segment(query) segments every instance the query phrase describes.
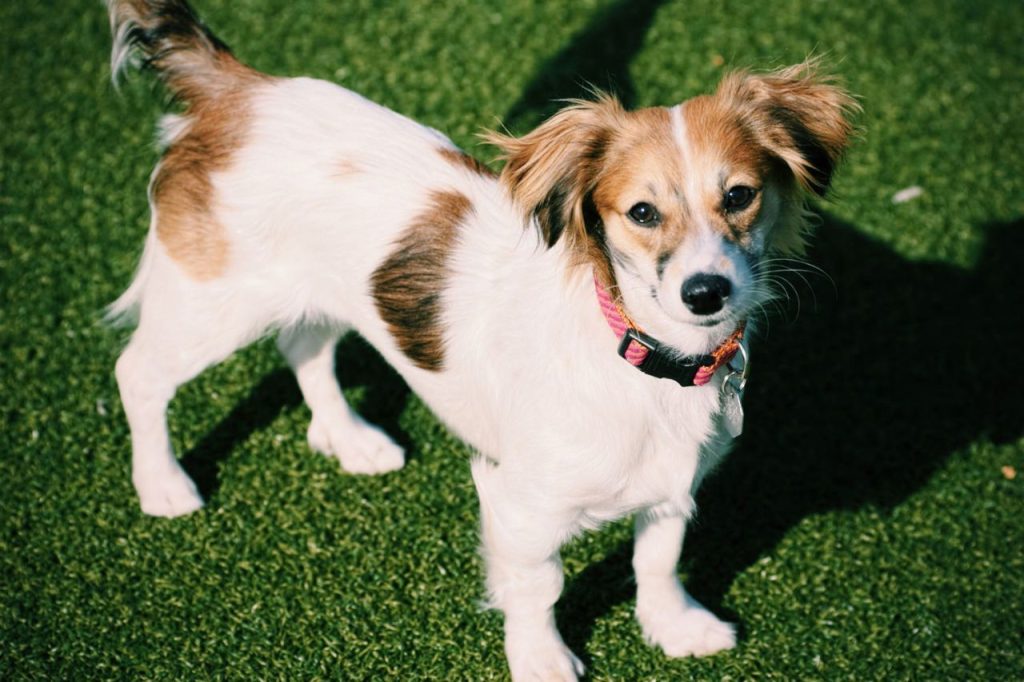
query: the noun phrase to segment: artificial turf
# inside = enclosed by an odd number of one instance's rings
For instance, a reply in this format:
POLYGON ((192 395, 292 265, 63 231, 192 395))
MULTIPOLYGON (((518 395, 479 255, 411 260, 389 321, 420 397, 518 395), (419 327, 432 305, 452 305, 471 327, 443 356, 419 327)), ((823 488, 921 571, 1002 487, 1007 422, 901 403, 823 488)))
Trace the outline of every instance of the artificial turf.
MULTIPOLYGON (((711 88, 729 66, 779 66, 819 51, 864 104, 860 136, 838 178, 809 258, 832 278, 794 279, 802 304, 784 306, 757 347, 744 442, 699 495, 700 510, 679 569, 698 599, 742 624, 739 648, 704 660, 670 660, 644 644, 632 616, 628 521, 586 536, 565 549, 567 586, 557 613, 561 629, 596 679, 1024 680, 1024 384, 1021 264, 1024 252, 1024 5, 1016 1, 724 2, 331 2, 320 0, 201 0, 197 8, 242 59, 267 72, 332 79, 438 129, 486 159, 473 134, 500 121, 521 132, 551 111, 551 99, 580 95, 584 80, 617 90, 630 105, 669 104, 711 88), (893 193, 916 184, 922 196, 894 205, 893 193)), ((166 521, 141 515, 130 483, 128 434, 111 369, 126 334, 102 326, 99 313, 129 282, 147 225, 145 186, 156 156, 151 143, 160 98, 147 78, 132 78, 118 97, 109 85, 107 18, 96 0, 0 4, 0 411, 0 679, 499 679, 506 675, 499 615, 479 609, 482 566, 476 550, 478 518, 466 447, 458 443, 390 370, 355 338, 338 347, 339 377, 350 399, 410 449, 405 470, 375 478, 349 476, 305 446, 306 407, 272 343, 260 342, 199 377, 176 396, 169 415, 173 441, 209 501, 204 511, 166 521)))

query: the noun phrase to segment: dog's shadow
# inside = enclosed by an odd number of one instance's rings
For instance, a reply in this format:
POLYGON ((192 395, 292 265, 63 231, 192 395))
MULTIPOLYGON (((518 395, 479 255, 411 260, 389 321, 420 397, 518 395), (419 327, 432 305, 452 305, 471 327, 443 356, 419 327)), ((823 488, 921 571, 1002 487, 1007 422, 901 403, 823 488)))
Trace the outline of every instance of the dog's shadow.
POLYGON ((564 99, 577 98, 592 98, 592 87, 613 94, 628 108, 635 102, 635 88, 629 73, 629 65, 641 47, 658 9, 666 0, 620 0, 598 11, 583 29, 571 39, 568 45, 546 61, 531 81, 525 86, 519 99, 510 107, 503 120, 504 126, 517 133, 533 127, 565 105, 564 99))
MULTIPOLYGON (((982 438, 998 444, 1015 441, 1024 431, 1024 364, 1018 354, 1024 340, 1018 318, 1024 304, 1017 263, 1024 250, 1024 220, 985 225, 983 255, 969 270, 937 262, 911 261, 838 219, 824 215, 809 257, 835 280, 812 279, 813 293, 797 279, 805 308, 793 322, 772 318, 770 331, 754 343, 751 381, 746 397, 747 424, 743 441, 698 493, 698 516, 685 543, 683 566, 693 595, 726 618, 735 616, 722 609, 722 598, 738 574, 775 546, 792 527, 811 514, 870 506, 888 511, 922 487, 952 452, 982 438)), ((595 620, 634 595, 628 542, 572 580, 559 606, 559 621, 569 646, 583 652, 595 620)))

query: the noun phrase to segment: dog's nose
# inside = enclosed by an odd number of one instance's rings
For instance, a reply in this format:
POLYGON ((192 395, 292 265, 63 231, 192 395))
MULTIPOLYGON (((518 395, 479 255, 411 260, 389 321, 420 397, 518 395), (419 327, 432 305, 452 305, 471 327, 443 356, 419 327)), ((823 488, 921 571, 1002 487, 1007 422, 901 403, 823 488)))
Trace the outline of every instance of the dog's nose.
POLYGON ((709 315, 722 309, 724 302, 729 296, 731 292, 731 282, 726 278, 719 275, 701 273, 692 276, 683 283, 681 292, 683 301, 692 312, 698 315, 709 315))

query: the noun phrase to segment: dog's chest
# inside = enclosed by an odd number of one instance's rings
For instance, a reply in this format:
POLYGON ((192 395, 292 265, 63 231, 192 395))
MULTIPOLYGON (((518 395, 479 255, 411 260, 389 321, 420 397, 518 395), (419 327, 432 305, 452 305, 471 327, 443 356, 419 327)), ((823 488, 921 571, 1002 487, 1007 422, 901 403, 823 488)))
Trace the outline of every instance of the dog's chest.
MULTIPOLYGON (((660 514, 675 514, 690 515, 694 507, 695 482, 699 482, 706 470, 714 465, 726 448, 716 424, 718 408, 717 392, 698 389, 681 394, 678 387, 670 386, 651 395, 649 402, 637 403, 619 424, 631 436, 623 445, 623 457, 591 463, 587 477, 593 486, 593 491, 582 511, 585 525, 595 525, 644 509, 660 514)), ((608 424, 613 425, 617 420, 610 419, 608 424)))

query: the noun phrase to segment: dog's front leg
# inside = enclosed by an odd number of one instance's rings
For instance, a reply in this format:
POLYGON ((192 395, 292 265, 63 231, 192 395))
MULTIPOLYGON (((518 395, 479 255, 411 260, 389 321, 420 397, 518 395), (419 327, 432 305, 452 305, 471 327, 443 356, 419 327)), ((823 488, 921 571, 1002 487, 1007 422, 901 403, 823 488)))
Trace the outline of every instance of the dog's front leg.
POLYGON ((481 504, 482 537, 490 605, 501 610, 505 618, 505 648, 512 679, 516 682, 531 680, 574 681, 585 671, 581 662, 566 646, 556 628, 553 609, 563 587, 563 571, 558 551, 567 531, 567 524, 555 514, 540 511, 528 502, 530 491, 515 492, 515 486, 509 486, 502 469, 480 458, 473 463, 473 474, 481 504))
POLYGON ((633 562, 637 585, 637 598, 636 613, 646 639, 651 643, 660 646, 669 657, 702 656, 735 647, 735 631, 733 626, 720 620, 687 593, 678 580, 677 569, 684 534, 685 520, 681 515, 658 516, 649 514, 639 514, 636 519, 636 531, 633 562))

